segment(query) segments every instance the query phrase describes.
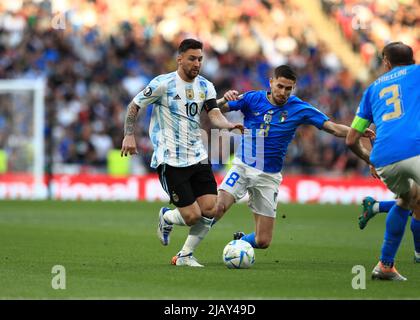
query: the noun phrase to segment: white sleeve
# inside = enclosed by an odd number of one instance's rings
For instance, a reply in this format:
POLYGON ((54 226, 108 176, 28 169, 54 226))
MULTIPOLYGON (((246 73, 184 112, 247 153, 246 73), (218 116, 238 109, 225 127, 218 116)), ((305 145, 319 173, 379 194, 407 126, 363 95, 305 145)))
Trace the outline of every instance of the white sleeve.
POLYGON ((163 93, 164 89, 164 84, 160 82, 155 78, 146 86, 146 87, 133 98, 133 102, 141 108, 147 107, 148 105, 153 103, 159 100, 161 97, 163 93))
POLYGON ((216 91, 212 82, 207 81, 207 92, 206 99, 204 100, 208 101, 206 100, 216 99, 216 91))

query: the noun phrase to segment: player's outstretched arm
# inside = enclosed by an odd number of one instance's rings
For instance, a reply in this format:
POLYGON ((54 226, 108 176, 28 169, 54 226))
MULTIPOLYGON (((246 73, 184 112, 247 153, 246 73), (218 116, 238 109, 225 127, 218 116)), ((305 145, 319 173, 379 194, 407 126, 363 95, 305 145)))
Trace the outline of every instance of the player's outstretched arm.
MULTIPOLYGON (((342 124, 338 124, 331 121, 325 121, 323 126, 323 130, 334 135, 338 137, 346 138, 351 128, 347 126, 342 124)), ((376 135, 375 136, 375 132, 368 128, 367 128, 363 134, 361 135, 370 139, 375 139, 376 135)))
POLYGON ((345 125, 335 123, 331 121, 325 121, 323 125, 323 130, 338 137, 346 137, 350 129, 351 128, 345 125))
POLYGON ((215 109, 210 110, 208 114, 210 120, 212 124, 216 127, 220 129, 230 129, 228 130, 239 129, 243 134, 244 130, 244 126, 242 124, 238 123, 232 123, 227 120, 218 108, 213 108, 215 109))
POLYGON ((135 126, 138 114, 140 107, 132 101, 128 106, 124 126, 124 138, 122 144, 121 152, 121 156, 127 156, 128 154, 132 155, 138 153, 134 134, 135 130, 135 126))

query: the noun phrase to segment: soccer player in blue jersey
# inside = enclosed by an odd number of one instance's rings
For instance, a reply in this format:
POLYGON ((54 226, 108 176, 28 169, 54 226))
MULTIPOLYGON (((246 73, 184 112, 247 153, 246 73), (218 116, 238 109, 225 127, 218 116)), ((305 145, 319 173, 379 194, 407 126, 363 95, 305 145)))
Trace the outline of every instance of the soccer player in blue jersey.
MULTIPOLYGON (((219 189, 218 200, 218 212, 215 218, 219 220, 229 209, 236 202, 248 193, 249 197, 248 205, 254 214, 255 222, 255 232, 246 235, 241 233, 236 234, 235 237, 247 241, 255 248, 267 248, 271 242, 276 214, 278 189, 282 179, 281 172, 288 145, 292 140, 299 125, 304 124, 309 124, 343 139, 351 128, 347 126, 334 123, 323 113, 308 103, 291 94, 295 87, 297 78, 295 73, 288 65, 283 65, 276 68, 270 81, 270 91, 251 91, 239 96, 237 91, 231 90, 224 94, 224 98, 218 100, 218 104, 224 112, 239 110, 244 114, 245 133, 242 137, 241 146, 237 151, 232 167, 225 177, 219 189)), ((368 131, 365 136, 372 137, 373 131, 368 131)))
POLYGON ((402 239, 410 210, 412 211, 411 228, 414 237, 416 257, 420 252, 420 110, 419 106, 420 96, 420 66, 414 64, 412 48, 400 42, 393 42, 384 47, 382 55, 386 73, 373 82, 365 91, 346 141, 352 151, 367 162, 372 164, 387 187, 397 195, 397 202, 392 207, 387 216, 385 233, 380 260, 373 270, 372 279, 395 280, 403 281, 407 279, 399 274, 395 267, 395 257, 402 239), (360 137, 371 123, 375 123, 377 137, 371 152, 365 149, 360 143, 360 137))
POLYGON ((134 136, 134 130, 139 110, 144 109, 150 104, 154 105, 149 132, 154 149, 150 166, 157 169, 162 187, 168 194, 172 203, 177 207, 172 210, 165 207, 159 211, 158 237, 164 246, 169 244, 169 235, 174 225, 192 226, 186 243, 186 248, 172 262, 177 265, 183 265, 197 267, 202 267, 192 255, 192 251, 199 243, 209 229, 216 211, 217 185, 208 158, 207 152, 201 139, 200 120, 200 115, 203 110, 207 111, 210 121, 215 127, 225 129, 238 129, 243 130, 243 125, 230 123, 223 115, 217 106, 216 92, 212 83, 203 77, 199 75, 203 57, 203 46, 201 42, 193 39, 184 39, 179 46, 177 59, 178 67, 176 71, 156 77, 138 94, 134 98, 128 107, 124 130, 124 139, 122 143, 121 156, 137 154, 137 148, 134 136))

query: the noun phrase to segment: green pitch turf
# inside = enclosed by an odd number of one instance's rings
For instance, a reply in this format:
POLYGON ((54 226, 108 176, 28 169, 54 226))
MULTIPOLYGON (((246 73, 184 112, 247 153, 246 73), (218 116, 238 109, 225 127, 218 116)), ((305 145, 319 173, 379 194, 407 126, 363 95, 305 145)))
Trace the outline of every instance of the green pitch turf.
POLYGON ((385 215, 376 216, 362 232, 357 226, 358 206, 306 205, 279 205, 277 222, 273 242, 270 248, 256 251, 256 262, 251 270, 230 270, 223 265, 221 256, 223 248, 230 240, 233 232, 239 230, 250 232, 253 228, 253 218, 246 205, 236 205, 212 230, 196 252, 196 258, 206 266, 198 269, 175 267, 169 264, 171 258, 181 247, 187 233, 186 227, 175 227, 169 247, 163 247, 156 237, 157 213, 161 203, 89 202, 23 202, 1 201, 0 206, 0 299, 22 298, 49 299, 86 298, 103 299, 295 299, 381 299, 420 298, 420 264, 413 264, 413 242, 409 224, 397 257, 397 268, 409 280, 403 283, 370 281, 370 272, 378 260, 383 237, 385 215), (51 285, 54 275, 51 268, 56 265, 64 265, 66 273, 66 290, 54 290, 51 285), (356 264, 366 267, 366 289, 352 289, 353 269, 356 264))

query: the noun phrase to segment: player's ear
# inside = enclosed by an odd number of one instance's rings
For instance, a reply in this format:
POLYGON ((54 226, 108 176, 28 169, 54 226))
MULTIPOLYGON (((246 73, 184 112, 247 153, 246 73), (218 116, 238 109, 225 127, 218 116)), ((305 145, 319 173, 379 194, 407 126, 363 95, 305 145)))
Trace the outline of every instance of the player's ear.
POLYGON ((392 66, 390 62, 386 56, 384 56, 383 61, 384 65, 386 69, 387 70, 391 70, 392 68, 392 66))
POLYGON ((182 64, 181 63, 182 58, 182 54, 178 54, 177 58, 176 59, 178 65, 182 64))

